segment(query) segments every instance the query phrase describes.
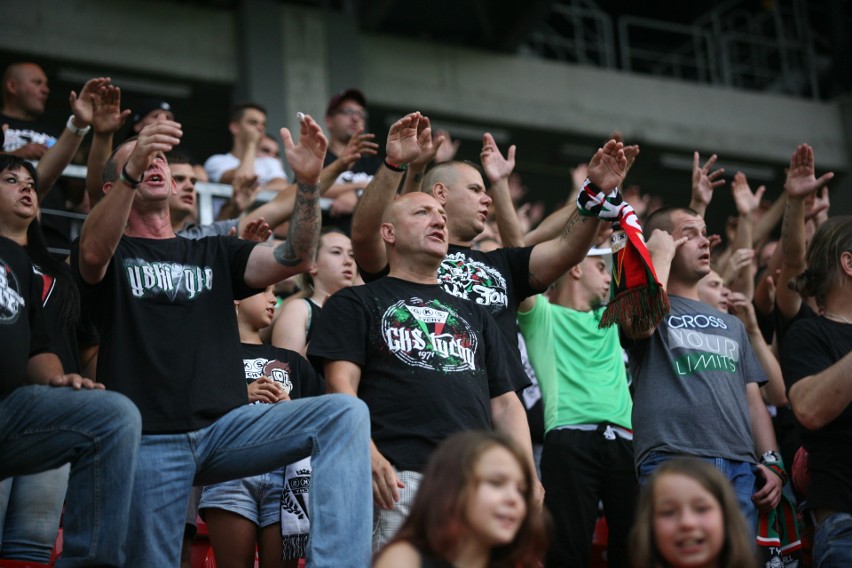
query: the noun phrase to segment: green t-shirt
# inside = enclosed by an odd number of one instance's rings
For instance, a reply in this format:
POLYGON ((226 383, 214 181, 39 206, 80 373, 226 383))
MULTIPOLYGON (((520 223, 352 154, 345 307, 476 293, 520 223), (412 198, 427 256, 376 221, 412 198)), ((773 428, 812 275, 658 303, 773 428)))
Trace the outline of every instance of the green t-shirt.
POLYGON ((538 296, 534 307, 528 312, 518 312, 519 327, 525 339, 529 358, 540 384, 544 403, 545 431, 568 425, 608 423, 631 429, 632 400, 629 393, 623 354, 616 325, 603 329, 597 328, 604 308, 583 312, 552 304, 543 296, 538 296))

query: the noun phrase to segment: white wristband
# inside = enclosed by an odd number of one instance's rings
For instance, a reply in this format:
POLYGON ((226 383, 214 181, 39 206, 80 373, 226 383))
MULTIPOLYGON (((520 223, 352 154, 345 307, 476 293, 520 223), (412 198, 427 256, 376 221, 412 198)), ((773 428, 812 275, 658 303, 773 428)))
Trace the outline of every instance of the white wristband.
POLYGON ((82 128, 77 127, 73 122, 74 117, 73 113, 69 118, 66 124, 66 128, 74 134, 78 136, 83 137, 91 130, 91 125, 86 126, 82 128))

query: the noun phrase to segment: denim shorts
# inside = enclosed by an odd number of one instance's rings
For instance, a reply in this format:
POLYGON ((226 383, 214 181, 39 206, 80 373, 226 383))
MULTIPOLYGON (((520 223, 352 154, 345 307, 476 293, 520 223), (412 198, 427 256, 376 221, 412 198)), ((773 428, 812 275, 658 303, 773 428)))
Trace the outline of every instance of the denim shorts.
POLYGON ((281 522, 281 499, 283 487, 284 468, 279 468, 270 473, 204 486, 199 504, 199 514, 204 518, 204 509, 219 509, 235 513, 246 518, 262 528, 277 523, 281 522))

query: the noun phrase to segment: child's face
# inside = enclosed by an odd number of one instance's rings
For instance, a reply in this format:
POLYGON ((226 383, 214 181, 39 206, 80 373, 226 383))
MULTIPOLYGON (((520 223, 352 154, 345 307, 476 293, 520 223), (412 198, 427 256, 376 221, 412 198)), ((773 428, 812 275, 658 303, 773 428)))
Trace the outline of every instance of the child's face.
POLYGON ((715 566, 724 543, 724 522, 721 507, 715 497, 693 478, 678 474, 665 474, 657 482, 654 493, 654 515, 653 520, 656 545, 662 557, 674 568, 707 568, 715 566))
POLYGON ((494 446, 482 454, 475 467, 474 475, 476 484, 471 494, 466 507, 466 519, 472 538, 477 540, 485 547, 490 547, 508 544, 513 540, 526 515, 525 493, 527 489, 525 476, 521 466, 513 455, 502 446, 494 446))
POLYGON ((332 292, 342 288, 352 286, 356 273, 353 251, 350 239, 345 235, 337 233, 330 233, 323 236, 313 271, 314 279, 323 281, 325 285, 332 292))
POLYGON ((270 285, 264 292, 251 296, 240 301, 238 311, 238 318, 257 330, 263 329, 271 324, 273 319, 275 305, 277 300, 270 285))

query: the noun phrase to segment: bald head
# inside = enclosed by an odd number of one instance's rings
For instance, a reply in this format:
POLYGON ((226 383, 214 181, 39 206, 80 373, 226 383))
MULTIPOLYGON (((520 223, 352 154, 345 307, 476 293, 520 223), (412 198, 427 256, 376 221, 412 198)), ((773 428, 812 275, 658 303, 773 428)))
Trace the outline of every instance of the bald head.
POLYGON ((392 269, 401 263, 406 263, 412 266, 426 267, 427 271, 434 270, 447 253, 447 242, 446 215, 442 206, 435 198, 424 193, 415 192, 402 195, 385 209, 382 219, 381 235, 387 249, 388 259, 392 269))
POLYGON ((382 219, 382 223, 396 223, 401 211, 416 207, 422 204, 437 208, 441 208, 440 204, 433 196, 420 192, 412 192, 400 196, 384 209, 382 219))
POLYGON ((14 63, 7 67, 3 76, 3 113, 12 117, 27 120, 34 120, 43 114, 49 90, 47 76, 39 65, 28 62, 14 63))

